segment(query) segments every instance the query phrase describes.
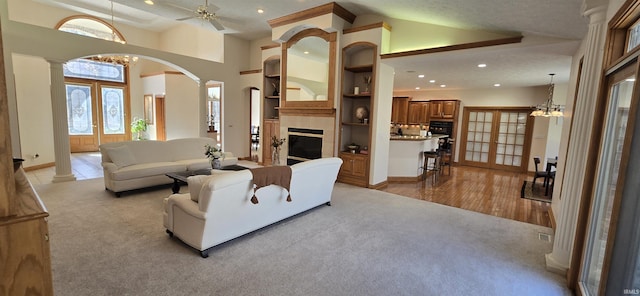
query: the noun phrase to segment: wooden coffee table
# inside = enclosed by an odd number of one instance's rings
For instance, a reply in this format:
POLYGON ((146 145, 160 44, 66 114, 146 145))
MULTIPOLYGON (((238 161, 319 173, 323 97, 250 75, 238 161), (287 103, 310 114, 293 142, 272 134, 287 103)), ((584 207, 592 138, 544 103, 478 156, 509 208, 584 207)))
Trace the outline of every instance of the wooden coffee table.
MULTIPOLYGON (((191 176, 202 175, 211 175, 211 169, 200 169, 202 170, 184 171, 169 173, 167 173, 166 176, 174 180, 172 187, 172 193, 178 193, 181 185, 187 185, 187 178, 191 176)), ((220 170, 224 170, 237 171, 248 169, 249 168, 237 165, 231 165, 227 166, 223 166, 220 170)))

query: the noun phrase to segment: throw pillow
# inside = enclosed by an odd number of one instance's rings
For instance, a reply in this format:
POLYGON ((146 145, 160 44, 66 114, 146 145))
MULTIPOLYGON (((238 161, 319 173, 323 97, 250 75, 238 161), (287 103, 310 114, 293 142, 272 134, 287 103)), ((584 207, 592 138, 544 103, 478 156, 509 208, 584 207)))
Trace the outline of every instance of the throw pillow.
POLYGON ((190 194, 191 200, 195 202, 199 202, 199 197, 202 187, 207 181, 211 176, 207 175, 194 175, 196 176, 191 176, 187 178, 188 187, 190 194))
POLYGON ((137 163, 134 156, 127 146, 117 146, 119 147, 109 148, 107 151, 108 156, 117 167, 120 168, 136 164, 137 163))

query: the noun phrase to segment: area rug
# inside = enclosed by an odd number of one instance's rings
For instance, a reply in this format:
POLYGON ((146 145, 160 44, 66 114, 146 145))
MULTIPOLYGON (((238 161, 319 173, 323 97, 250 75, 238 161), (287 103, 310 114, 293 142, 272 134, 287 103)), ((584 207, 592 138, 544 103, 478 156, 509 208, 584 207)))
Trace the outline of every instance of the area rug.
POLYGON ((551 195, 552 191, 551 187, 549 190, 549 195, 545 196, 545 187, 540 184, 536 184, 536 186, 531 186, 531 183, 524 181, 521 190, 521 198, 524 198, 543 202, 550 203, 552 200, 551 195))

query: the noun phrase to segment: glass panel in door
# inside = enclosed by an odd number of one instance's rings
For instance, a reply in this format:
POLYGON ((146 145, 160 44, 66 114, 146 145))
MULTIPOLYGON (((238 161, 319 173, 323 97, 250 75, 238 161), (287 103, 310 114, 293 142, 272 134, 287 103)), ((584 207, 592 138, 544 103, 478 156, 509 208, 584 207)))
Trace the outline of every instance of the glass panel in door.
POLYGON ((613 204, 616 193, 620 166, 630 105, 634 83, 633 75, 611 85, 609 89, 609 100, 604 125, 600 157, 597 168, 594 193, 590 216, 592 221, 587 231, 587 238, 585 246, 585 258, 580 283, 587 295, 600 295, 601 278, 607 245, 613 204))
POLYGON ((68 128, 70 139, 70 148, 71 152, 78 152, 97 151, 99 145, 95 122, 96 118, 96 113, 92 89, 92 85, 70 84, 65 84, 66 92, 67 112, 68 120, 68 128))
POLYGON ((498 166, 502 166, 521 167, 523 157, 525 141, 526 128, 528 113, 524 112, 508 112, 502 111, 500 113, 500 117, 495 160, 495 164, 498 166))
POLYGON ((465 161, 484 163, 488 163, 490 150, 493 115, 494 111, 473 111, 469 113, 469 114, 466 136, 465 161))
POLYGON ((125 123, 125 95, 123 87, 118 87, 101 85, 101 99, 102 119, 101 142, 105 143, 110 142, 124 141, 129 140, 127 126, 125 123))

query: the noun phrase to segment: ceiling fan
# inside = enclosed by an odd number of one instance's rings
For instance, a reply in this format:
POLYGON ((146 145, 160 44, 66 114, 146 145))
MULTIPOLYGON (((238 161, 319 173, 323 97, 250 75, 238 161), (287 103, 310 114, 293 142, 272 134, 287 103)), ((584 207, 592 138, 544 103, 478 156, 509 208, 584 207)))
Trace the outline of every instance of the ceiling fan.
POLYGON ((219 17, 214 12, 220 9, 213 4, 209 5, 207 0, 205 0, 204 4, 197 7, 195 11, 193 11, 194 16, 185 17, 176 20, 181 21, 190 19, 197 18, 207 21, 212 25, 218 30, 220 31, 225 29, 223 25, 218 21, 219 17))

